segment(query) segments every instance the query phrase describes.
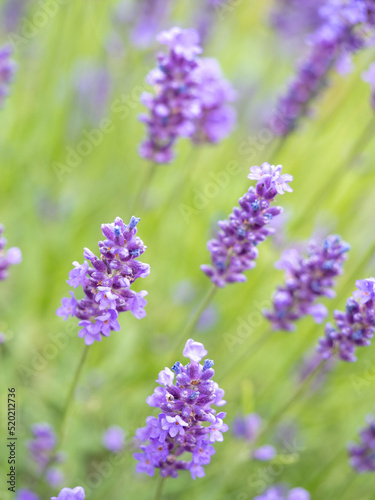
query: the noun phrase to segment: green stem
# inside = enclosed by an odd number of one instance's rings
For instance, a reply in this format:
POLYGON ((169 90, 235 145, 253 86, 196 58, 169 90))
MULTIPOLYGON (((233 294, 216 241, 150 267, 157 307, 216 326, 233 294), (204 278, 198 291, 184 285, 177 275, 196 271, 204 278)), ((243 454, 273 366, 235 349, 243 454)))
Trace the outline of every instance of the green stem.
POLYGON ((299 399, 307 390, 310 386, 310 384, 315 377, 321 370, 324 366, 326 360, 322 360, 317 366, 299 385, 297 389, 287 401, 271 419, 267 422, 265 426, 261 431, 258 437, 258 440, 270 430, 284 415, 287 411, 293 407, 293 406, 299 399))
POLYGON ((155 493, 154 500, 160 500, 161 498, 163 488, 165 481, 166 478, 161 476, 160 476, 156 491, 155 493))
POLYGON ((157 165, 152 162, 147 165, 145 174, 134 199, 132 210, 133 214, 137 213, 136 212, 144 209, 147 197, 148 189, 150 185, 151 181, 154 176, 156 169, 157 171, 157 165))
POLYGON ((65 435, 66 425, 74 394, 76 388, 89 350, 89 346, 85 344, 85 347, 83 351, 72 382, 70 386, 65 405, 63 410, 59 433, 58 434, 58 443, 61 448, 65 435))
POLYGON ((216 285, 212 284, 207 293, 199 305, 196 311, 189 321, 186 323, 185 327, 182 332, 181 337, 189 337, 193 334, 199 320, 202 314, 207 308, 211 302, 215 295, 218 289, 216 285))
MULTIPOLYGON (((256 354, 260 351, 264 344, 268 343, 267 342, 274 333, 274 330, 270 330, 265 333, 262 333, 258 339, 250 345, 248 349, 243 349, 240 356, 236 360, 236 364, 242 362, 246 358, 247 363, 256 354)), ((221 372, 221 379, 225 379, 228 374, 232 371, 233 367, 233 357, 231 361, 227 367, 227 369, 221 372)))
POLYGON ((197 309, 190 319, 186 323, 185 327, 183 329, 179 338, 178 343, 182 340, 190 338, 194 332, 196 328, 198 322, 202 314, 209 305, 214 297, 218 289, 216 285, 212 284, 207 293, 199 305, 197 309))

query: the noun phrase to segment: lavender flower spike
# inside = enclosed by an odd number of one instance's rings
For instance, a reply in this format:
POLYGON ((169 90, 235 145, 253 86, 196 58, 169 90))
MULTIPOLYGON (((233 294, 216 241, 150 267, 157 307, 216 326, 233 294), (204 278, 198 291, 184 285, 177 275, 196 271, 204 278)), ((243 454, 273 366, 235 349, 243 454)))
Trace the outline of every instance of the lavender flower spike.
POLYGON ((146 93, 142 95, 142 103, 149 109, 149 115, 144 114, 139 117, 147 126, 148 137, 140 146, 140 156, 158 163, 169 163, 174 158, 173 147, 179 137, 190 137, 194 132, 192 120, 201 114, 199 98, 196 91, 197 85, 191 75, 198 65, 196 56, 202 52, 199 42, 199 34, 194 30, 182 30, 178 27, 161 33, 157 37, 158 42, 169 47, 169 54, 158 54, 158 67, 152 70, 147 77, 147 83, 155 87, 157 95, 146 93))
POLYGON ((202 51, 199 42, 199 34, 194 30, 182 30, 177 27, 159 34, 158 41, 168 46, 169 54, 158 54, 158 67, 150 72, 147 78, 147 82, 155 87, 155 95, 148 93, 143 94, 142 102, 149 109, 149 114, 142 114, 139 118, 147 125, 147 138, 140 147, 140 156, 158 163, 169 163, 174 157, 173 147, 178 139, 184 137, 191 138, 194 143, 217 143, 230 134, 236 122, 236 113, 230 104, 235 98, 235 93, 229 82, 224 79, 218 62, 214 59, 197 57, 202 51))
POLYGON ((21 250, 16 247, 9 248, 5 254, 4 248, 7 242, 7 241, 2 235, 4 228, 0 223, 0 281, 7 279, 8 275, 8 268, 12 265, 18 264, 22 261, 22 257, 21 250))
POLYGON ((347 300, 345 313, 335 309, 334 314, 335 326, 328 322, 325 329, 325 337, 321 338, 317 349, 323 359, 329 359, 334 356, 338 356, 342 361, 353 362, 357 359, 355 355, 356 348, 370 345, 372 339, 375 331, 375 278, 368 278, 368 279, 356 281, 357 290, 353 292, 353 296, 347 300))
POLYGON ((309 56, 300 66, 286 93, 279 100, 276 111, 270 123, 275 133, 282 136, 286 136, 296 128, 300 118, 309 114, 311 102, 316 98, 327 85, 327 78, 330 71, 335 66, 341 71, 343 61, 347 60, 349 54, 353 53, 364 47, 372 37, 374 33, 374 8, 372 0, 327 1, 319 10, 320 21, 317 29, 309 39, 311 50, 309 56))
POLYGON ((71 290, 71 298, 62 298, 62 306, 55 312, 65 320, 71 315, 81 320, 78 325, 82 327, 78 335, 84 338, 87 345, 91 344, 95 341, 101 341, 103 336, 108 337, 112 331, 120 331, 120 326, 117 320, 119 313, 130 310, 136 318, 141 319, 146 315, 144 308, 147 303, 144 297, 148 294, 144 290, 137 293, 130 288, 136 279, 148 276, 150 271, 149 265, 135 260, 147 249, 140 238, 136 236, 139 219, 133 216, 128 225, 124 224, 121 218, 117 217, 113 224, 102 224, 102 230, 105 240, 99 242, 100 259, 88 249, 84 249, 84 257, 90 261, 92 268, 85 260, 83 264, 74 261, 74 268, 69 274, 68 284, 75 288, 81 286, 85 295, 83 299, 77 300, 71 290))
POLYGON ((84 500, 85 498, 85 492, 83 488, 78 486, 73 489, 67 488, 63 488, 60 492, 57 497, 52 497, 51 500, 84 500))
POLYGON ((138 461, 136 469, 138 473, 145 472, 152 477, 156 468, 160 469, 160 476, 165 477, 169 476, 176 478, 179 470, 189 470, 192 478, 201 477, 205 475, 203 466, 209 464, 215 450, 212 444, 216 441, 223 441, 222 433, 228 431, 228 426, 222 422, 227 413, 222 412, 216 413, 216 409, 210 408, 213 404, 220 407, 227 403, 223 400, 224 392, 212 379, 214 373, 212 360, 205 359, 203 364, 199 363, 207 352, 202 344, 189 338, 182 353, 191 360, 185 367, 178 361, 173 365, 172 370, 168 368, 160 372, 157 381, 160 385, 155 390, 153 395, 147 398, 147 403, 152 407, 160 408, 161 412, 158 417, 149 416, 146 420, 146 427, 137 430, 136 435, 140 442, 145 443, 140 446, 141 452, 133 454, 138 461), (186 452, 192 454, 189 461, 179 458, 186 452))
POLYGON ((317 298, 324 297, 334 298, 335 293, 332 289, 335 283, 334 278, 342 274, 343 270, 343 265, 346 259, 346 254, 351 247, 338 236, 330 235, 321 244, 313 240, 309 244, 307 257, 302 256, 297 250, 293 249, 284 252, 279 262, 274 267, 285 270, 285 284, 278 287, 273 299, 273 309, 264 311, 265 317, 271 322, 274 330, 294 331, 295 327, 295 321, 310 313, 316 322, 321 323, 327 315, 327 309, 321 304, 316 302, 317 298))
POLYGON ((239 199, 239 207, 235 207, 227 220, 218 223, 220 229, 215 239, 209 241, 207 246, 211 254, 212 266, 202 264, 201 269, 217 287, 224 287, 228 283, 241 282, 246 281, 244 271, 254 268, 258 253, 257 246, 269 236, 274 233, 274 229, 266 227, 273 217, 278 216, 282 211, 282 207, 270 206, 278 194, 282 194, 293 191, 289 184, 294 178, 288 174, 281 174, 282 165, 275 166, 264 162, 261 167, 257 166, 251 167, 248 179, 257 180, 256 188, 250 187, 247 193, 239 199))
POLYGON ((360 444, 352 444, 348 446, 348 448, 350 459, 350 463, 355 470, 359 473, 374 472, 375 470, 375 417, 372 415, 368 417, 368 425, 360 433, 360 444))
POLYGON ((9 85, 11 81, 16 68, 15 63, 11 60, 11 56, 13 51, 11 45, 5 45, 0 47, 0 107, 2 106, 6 96, 8 95, 8 91, 9 85))
POLYGON ((60 469, 52 465, 64 461, 64 455, 56 450, 57 442, 57 438, 54 429, 48 423, 39 423, 33 425, 31 429, 34 438, 28 442, 28 448, 33 462, 37 464, 39 474, 45 474, 45 478, 48 484, 52 486, 60 486, 64 480, 64 476, 60 469))

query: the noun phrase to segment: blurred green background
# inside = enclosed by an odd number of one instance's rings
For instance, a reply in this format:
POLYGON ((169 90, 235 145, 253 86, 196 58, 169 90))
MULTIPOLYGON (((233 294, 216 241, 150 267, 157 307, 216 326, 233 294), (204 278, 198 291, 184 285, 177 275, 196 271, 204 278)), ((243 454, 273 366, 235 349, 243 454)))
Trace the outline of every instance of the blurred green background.
MULTIPOLYGON (((226 392, 228 425, 236 415, 256 411, 265 419, 276 413, 298 384, 296 370, 304 355, 313 349, 324 330, 309 318, 299 322, 295 334, 277 333, 252 355, 252 347, 270 328, 259 312, 283 277, 273 266, 284 246, 310 238, 312 234, 338 233, 353 246, 343 276, 338 280, 337 298, 326 303, 329 309, 343 308, 356 279, 373 276, 375 247, 374 220, 375 145, 365 133, 373 124, 369 87, 359 78, 374 54, 369 52, 356 56, 354 72, 345 78, 333 75, 330 87, 316 105, 314 118, 305 120, 275 155, 276 140, 253 157, 242 145, 262 129, 259 112, 270 108, 303 52, 303 47, 292 52, 266 22, 272 2, 235 2, 224 17, 217 16, 203 54, 217 58, 238 92, 238 127, 231 137, 218 146, 195 149, 185 140, 178 145, 175 163, 159 167, 147 192, 147 205, 134 214, 141 217, 138 233, 148 248, 142 260, 151 264, 151 277, 137 281, 138 289, 148 289, 147 317, 139 322, 129 314, 120 315, 121 331, 91 347, 68 425, 63 469, 69 488, 86 482, 97 464, 111 459, 101 444, 102 431, 111 424, 121 425, 130 439, 149 414, 157 414, 144 401, 153 391, 158 372, 181 357, 186 339, 181 339, 181 330, 209 287, 209 281, 198 267, 210 261, 205 242, 214 234, 216 221, 228 214, 249 186, 247 175, 250 166, 265 161, 284 164, 284 171, 294 175, 293 193, 279 198, 287 216, 277 238, 262 244, 256 268, 247 273, 248 281, 219 291, 213 302, 213 321, 195 332, 193 338, 204 344, 215 363, 216 379, 226 392), (225 188, 211 188, 234 162, 240 166, 225 188), (237 333, 242 320, 251 324, 243 338, 237 333), (189 217, 183 215, 183 206, 195 209, 189 217)), ((58 427, 66 394, 84 345, 77 335, 77 320, 63 321, 54 314, 70 287, 65 283, 73 260, 81 261, 85 245, 95 252, 101 235, 100 225, 120 216, 127 222, 132 214, 133 201, 144 179, 147 163, 138 156, 137 148, 146 131, 136 117, 143 109, 138 100, 147 73, 153 66, 157 43, 142 51, 131 46, 129 34, 131 26, 116 19, 116 2, 72 0, 58 6, 58 12, 19 46, 15 56, 18 68, 10 96, 1 112, 0 145, 1 156, 0 219, 10 246, 19 246, 24 254, 22 264, 11 269, 9 280, 0 284, 0 328, 8 339, 1 352, 1 436, 5 435, 7 386, 16 387, 18 398, 18 487, 33 487, 33 470, 26 447, 32 423, 46 421, 58 427), (103 119, 111 121, 110 129, 71 170, 56 176, 56 162, 66 165, 67 146, 75 150, 86 135, 99 128, 103 119), (92 67, 110 76, 104 103, 97 103, 93 89, 92 67), (118 111, 118 102, 125 96, 122 109, 118 111), (53 347, 58 338, 62 348, 53 347)), ((281 467, 279 456, 269 465, 249 460, 249 446, 227 433, 206 471, 206 477, 192 481, 188 472, 166 482, 163 499, 251 499, 259 493, 259 477, 266 486, 279 482, 310 489, 313 499, 331 498, 374 499, 374 475, 359 476, 346 495, 338 492, 351 472, 345 454, 346 443, 356 438, 374 404, 375 355, 372 347, 360 350, 357 364, 339 363, 318 391, 307 394, 282 420, 297 427, 298 454, 281 467), (342 451, 334 466, 327 466, 342 451)), ((88 500, 152 498, 158 478, 135 474, 135 463, 130 449, 87 496, 88 500)), ((194 27, 194 5, 178 0, 162 27, 194 27)), ((37 2, 30 2, 24 15, 30 20, 41 7, 37 2)), ((2 438, 0 461, 5 464, 6 446, 2 438)), ((1 483, 1 499, 12 499, 1 483)), ((59 491, 44 489, 44 499, 59 491)), ((270 434, 263 442, 273 442, 270 434)))

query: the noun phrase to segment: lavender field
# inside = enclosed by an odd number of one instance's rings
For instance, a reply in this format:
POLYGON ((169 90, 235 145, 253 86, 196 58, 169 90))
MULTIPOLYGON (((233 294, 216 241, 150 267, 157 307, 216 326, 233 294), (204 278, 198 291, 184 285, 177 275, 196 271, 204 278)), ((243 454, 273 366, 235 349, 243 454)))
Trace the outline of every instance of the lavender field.
POLYGON ((375 355, 372 343, 375 330, 375 141, 375 0, 203 0, 199 2, 160 0, 85 1, 81 0, 0 0, 0 473, 0 500, 190 500, 375 500, 375 355))

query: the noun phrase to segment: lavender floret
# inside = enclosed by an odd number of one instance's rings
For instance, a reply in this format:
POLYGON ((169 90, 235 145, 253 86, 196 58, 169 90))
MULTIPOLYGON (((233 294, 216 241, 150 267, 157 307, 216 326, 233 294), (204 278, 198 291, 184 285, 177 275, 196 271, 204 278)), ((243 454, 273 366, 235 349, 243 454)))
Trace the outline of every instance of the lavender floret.
POLYGON ((325 336, 319 340, 318 351, 323 359, 329 359, 335 356, 344 361, 351 362, 355 362, 357 358, 355 354, 357 347, 370 346, 375 330, 375 278, 371 278, 356 281, 357 290, 353 291, 353 296, 347 300, 345 312, 335 310, 334 315, 335 325, 327 323, 325 329, 325 336))
POLYGON ((85 295, 84 299, 76 300, 73 290, 70 292, 71 298, 62 298, 62 306, 55 312, 65 320, 70 316, 74 316, 80 319, 79 326, 83 327, 79 333, 79 337, 84 337, 85 343, 89 345, 96 341, 101 341, 103 336, 108 337, 112 331, 120 331, 120 326, 117 320, 119 313, 130 310, 137 319, 143 318, 146 314, 144 308, 147 303, 144 297, 148 294, 145 290, 138 292, 132 291, 131 286, 136 279, 148 276, 150 271, 149 265, 136 260, 147 249, 142 240, 136 235, 139 218, 132 217, 128 226, 121 220, 118 216, 112 224, 102 224, 102 230, 105 240, 99 242, 100 259, 86 247, 83 255, 92 264, 91 268, 86 260, 83 264, 73 262, 74 268, 69 274, 70 279, 67 281, 73 288, 82 287, 85 295))
POLYGON ((170 476, 176 478, 180 470, 189 470, 192 478, 201 477, 205 475, 203 466, 209 463, 215 450, 212 444, 216 441, 223 442, 223 433, 227 431, 228 427, 223 421, 227 413, 218 412, 210 406, 215 405, 220 407, 227 403, 223 400, 224 392, 212 379, 214 373, 211 360, 205 360, 203 365, 199 362, 208 354, 202 344, 189 339, 182 354, 191 361, 185 366, 178 362, 173 366, 176 374, 168 368, 160 372, 157 381, 160 385, 155 390, 153 395, 147 398, 147 402, 150 406, 159 408, 162 412, 156 417, 146 417, 146 427, 137 430, 136 436, 142 444, 140 446, 141 451, 133 455, 139 462, 136 469, 138 473, 145 472, 152 477, 156 468, 160 469, 160 476, 165 477, 170 476), (191 454, 191 460, 181 459, 181 455, 186 452, 191 454))
POLYGON ((278 286, 273 298, 273 309, 264 311, 264 315, 272 324, 273 329, 291 331, 295 330, 295 322, 309 313, 317 323, 321 323, 327 317, 327 309, 321 304, 316 302, 318 298, 325 297, 331 298, 335 297, 334 286, 336 277, 342 274, 343 268, 350 246, 337 235, 330 235, 321 243, 313 240, 309 242, 307 258, 294 249, 288 250, 283 253, 281 258, 274 267, 285 271, 285 285, 278 286))
POLYGON ((211 254, 212 265, 202 265, 201 269, 217 287, 224 287, 229 283, 247 281, 244 272, 255 267, 255 261, 258 255, 257 245, 266 240, 268 236, 274 233, 274 229, 267 226, 271 220, 282 212, 282 207, 270 206, 277 195, 293 191, 289 184, 294 178, 288 174, 281 174, 282 165, 275 166, 264 162, 261 167, 257 166, 251 167, 248 179, 257 180, 256 188, 250 187, 247 193, 239 199, 239 207, 235 207, 227 220, 218 222, 219 230, 216 239, 210 240, 207 247, 211 254))

